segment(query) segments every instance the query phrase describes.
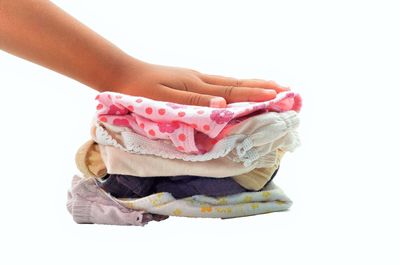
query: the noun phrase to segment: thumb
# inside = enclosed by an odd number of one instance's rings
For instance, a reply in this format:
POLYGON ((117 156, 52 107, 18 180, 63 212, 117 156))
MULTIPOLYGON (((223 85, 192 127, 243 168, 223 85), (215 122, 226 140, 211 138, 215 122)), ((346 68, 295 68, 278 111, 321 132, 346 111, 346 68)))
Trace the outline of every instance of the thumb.
POLYGON ((210 95, 202 94, 186 91, 171 89, 169 89, 167 98, 166 96, 163 100, 167 100, 173 102, 181 104, 189 105, 204 106, 216 108, 221 108, 226 107, 226 100, 222 97, 214 96, 210 95))

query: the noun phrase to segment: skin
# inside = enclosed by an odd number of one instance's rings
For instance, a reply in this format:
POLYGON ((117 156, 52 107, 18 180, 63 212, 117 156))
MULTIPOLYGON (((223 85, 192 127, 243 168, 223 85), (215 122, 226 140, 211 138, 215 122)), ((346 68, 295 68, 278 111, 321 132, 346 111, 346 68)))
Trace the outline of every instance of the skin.
POLYGON ((0 0, 0 49, 17 56, 38 64, 76 80, 98 91, 110 91, 160 100, 185 104, 218 107, 225 107, 227 103, 246 101, 264 101, 274 98, 278 93, 289 89, 274 82, 257 79, 240 80, 235 78, 204 74, 190 69, 157 65, 141 61, 132 57, 84 25, 49 1, 41 0, 0 0))

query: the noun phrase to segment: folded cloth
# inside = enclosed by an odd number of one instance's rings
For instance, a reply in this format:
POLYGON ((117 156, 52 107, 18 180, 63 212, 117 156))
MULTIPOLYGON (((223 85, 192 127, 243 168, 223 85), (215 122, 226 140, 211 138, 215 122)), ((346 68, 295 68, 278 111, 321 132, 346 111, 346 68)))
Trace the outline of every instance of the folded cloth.
POLYGON ((75 162, 77 167, 80 171, 85 177, 97 177, 101 178, 107 175, 107 170, 105 165, 101 156, 99 145, 94 142, 93 140, 89 140, 80 147, 76 153, 75 158, 75 162))
POLYGON ((137 97, 111 92, 102 92, 95 97, 98 101, 96 118, 100 122, 107 124, 125 127, 137 133, 150 139, 163 139, 170 140, 176 149, 181 152, 187 153, 200 154, 206 152, 215 142, 212 138, 218 137, 223 138, 231 126, 239 121, 256 116, 261 113, 266 112, 285 112, 290 110, 299 111, 301 107, 301 99, 299 95, 291 91, 279 93, 275 99, 263 102, 244 102, 228 104, 226 108, 215 108, 177 104, 154 100, 141 97, 137 97), (202 142, 198 141, 197 136, 199 136, 202 142))
POLYGON ((163 192, 169 192, 174 198, 178 199, 198 195, 203 195, 215 197, 231 195, 247 191, 231 178, 215 178, 192 176, 155 177, 149 178, 145 178, 126 175, 115 175, 111 174, 104 180, 100 182, 99 186, 104 190, 110 193, 112 196, 120 198, 138 198, 148 196, 154 193, 163 192))
POLYGON ((276 152, 276 159, 274 165, 270 167, 266 168, 257 168, 248 173, 242 174, 237 176, 233 176, 233 180, 235 181, 243 187, 249 190, 257 191, 262 189, 266 184, 272 180, 278 170, 282 158, 284 153, 282 150, 278 149, 276 152))
MULTIPOLYGON (((265 113, 245 120, 229 127, 225 136, 222 139, 216 138, 212 140, 216 142, 207 153, 201 154, 189 154, 178 151, 168 140, 152 140, 138 134, 125 127, 109 125, 105 123, 101 123, 95 122, 91 131, 92 138, 98 143, 102 145, 108 145, 116 147, 127 152, 141 154, 149 154, 171 159, 179 159, 187 161, 205 161, 225 156, 238 162, 248 166, 260 157, 271 151, 271 147, 279 140, 282 144, 281 149, 285 151, 293 151, 299 144, 297 133, 295 130, 298 126, 299 122, 298 114, 294 111, 290 111, 282 113, 265 113)), ((199 138, 198 143, 206 144, 208 140, 203 134, 204 142, 199 138)))
POLYGON ((111 194, 113 196, 119 198, 139 198, 147 196, 153 194, 155 190, 156 181, 155 178, 138 178, 133 176, 123 175, 107 175, 104 179, 99 181, 99 187, 111 194))
MULTIPOLYGON (((239 217, 260 214, 279 211, 283 211, 289 209, 292 203, 290 199, 272 182, 271 182, 260 191, 254 192, 245 192, 233 195, 218 197, 213 197, 201 195, 197 195, 181 199, 174 198, 171 194, 166 192, 156 193, 142 198, 134 199, 126 198, 114 199, 128 208, 139 210, 143 210, 150 213, 163 215, 193 217, 222 218, 226 218, 239 217)), ((103 190, 104 193, 108 194, 107 192, 103 190)))
POLYGON ((231 195, 241 193, 247 191, 230 177, 222 178, 199 177, 197 176, 173 176, 175 177, 165 178, 166 177, 157 178, 158 181, 155 190, 157 193, 162 192, 167 192, 171 194, 174 198, 179 199, 189 197, 196 195, 203 195, 213 197, 218 197, 231 195))
POLYGON ((142 210, 129 209, 123 206, 108 195, 98 187, 94 178, 81 178, 75 175, 73 178, 71 188, 68 193, 67 209, 73 217, 74 221, 78 223, 95 224, 126 225, 142 226, 153 220, 160 221, 169 217, 160 215, 147 213, 142 210))
POLYGON ((99 145, 92 140, 89 140, 80 147, 76 154, 76 165, 85 177, 90 177, 103 178, 107 173, 121 175, 132 175, 138 177, 169 176, 188 175, 196 176, 202 174, 206 177, 221 178, 232 176, 235 181, 248 190, 260 190, 269 181, 279 165, 284 152, 279 149, 258 160, 256 164, 247 168, 226 158, 219 158, 214 160, 199 162, 193 162, 178 160, 165 159, 155 156, 131 154, 111 146, 105 146, 99 145), (255 168, 256 165, 262 168, 255 168))
MULTIPOLYGON (((115 174, 132 175, 140 177, 165 176, 184 175, 204 176, 217 178, 233 176, 237 176, 245 174, 247 178, 252 178, 253 170, 258 168, 260 172, 268 171, 269 168, 274 167, 279 161, 277 157, 277 151, 272 151, 256 160, 248 167, 224 157, 207 161, 194 162, 175 159, 164 159, 157 156, 130 154, 111 146, 107 146, 99 145, 102 158, 109 174, 115 174)), ((257 175, 260 173, 254 173, 257 175)))

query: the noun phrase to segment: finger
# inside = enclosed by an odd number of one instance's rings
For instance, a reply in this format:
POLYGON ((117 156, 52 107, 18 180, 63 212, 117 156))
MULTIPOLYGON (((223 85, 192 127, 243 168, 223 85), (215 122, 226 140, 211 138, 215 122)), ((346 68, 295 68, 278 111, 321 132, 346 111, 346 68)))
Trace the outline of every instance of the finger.
POLYGON ((287 87, 282 86, 271 80, 267 81, 268 80, 256 79, 238 79, 234 78, 215 75, 207 75, 203 74, 199 76, 203 81, 209 84, 219 85, 226 86, 249 87, 269 89, 272 89, 279 93, 285 91, 289 90, 289 88, 287 87))
POLYGON ((165 101, 173 102, 181 104, 190 105, 202 106, 213 107, 217 108, 226 107, 226 100, 222 97, 217 97, 214 95, 196 93, 196 92, 185 91, 179 90, 162 85, 158 93, 158 97, 165 101))
POLYGON ((270 100, 276 97, 277 93, 274 89, 268 89, 248 87, 225 86, 217 85, 212 85, 205 83, 200 83, 195 86, 191 88, 191 91, 201 94, 205 94, 214 96, 223 97, 228 103, 237 102, 243 102, 250 101, 254 102, 265 101, 270 100))

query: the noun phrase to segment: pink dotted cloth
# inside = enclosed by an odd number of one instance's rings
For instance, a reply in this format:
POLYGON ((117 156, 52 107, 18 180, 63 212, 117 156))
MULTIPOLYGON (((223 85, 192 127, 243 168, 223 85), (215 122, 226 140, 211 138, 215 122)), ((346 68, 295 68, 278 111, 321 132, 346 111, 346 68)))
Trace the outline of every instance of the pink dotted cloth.
POLYGON ((113 125, 127 127, 138 133, 151 139, 165 139, 170 140, 179 151, 187 153, 198 154, 207 152, 218 140, 223 138, 229 131, 229 127, 243 120, 255 115, 266 112, 282 112, 291 110, 300 111, 301 105, 301 98, 299 94, 290 91, 279 93, 275 99, 263 102, 244 102, 228 104, 226 108, 215 108, 178 104, 154 100, 142 97, 138 97, 112 92, 103 92, 97 95, 96 99, 99 103, 97 107, 96 117, 99 122, 106 123, 113 125))

